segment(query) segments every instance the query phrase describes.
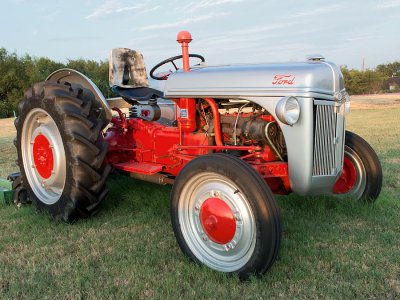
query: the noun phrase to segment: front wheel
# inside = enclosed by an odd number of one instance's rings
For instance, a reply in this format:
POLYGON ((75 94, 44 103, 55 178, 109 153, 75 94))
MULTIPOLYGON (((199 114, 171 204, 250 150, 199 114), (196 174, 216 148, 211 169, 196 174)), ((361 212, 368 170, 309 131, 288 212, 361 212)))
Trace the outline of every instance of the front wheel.
POLYGON ((281 238, 280 219, 274 198, 270 189, 261 176, 249 165, 238 158, 224 154, 210 154, 193 159, 184 167, 178 175, 172 190, 171 199, 171 216, 174 232, 180 247, 185 254, 197 262, 202 263, 215 270, 228 273, 237 273, 241 279, 246 279, 252 274, 262 274, 271 266, 277 255, 281 238))
POLYGON ((338 179, 333 188, 333 193, 341 196, 354 198, 357 200, 363 200, 369 202, 374 202, 378 197, 380 193, 382 185, 382 170, 380 162, 375 152, 372 148, 366 141, 356 134, 346 130, 343 167, 341 175, 338 179))

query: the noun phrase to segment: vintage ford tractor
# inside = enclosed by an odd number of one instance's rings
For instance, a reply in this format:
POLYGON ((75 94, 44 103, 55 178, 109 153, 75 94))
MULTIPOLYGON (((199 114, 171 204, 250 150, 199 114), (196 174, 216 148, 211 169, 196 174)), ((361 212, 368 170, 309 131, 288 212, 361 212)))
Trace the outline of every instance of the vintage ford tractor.
POLYGON ((296 63, 208 66, 202 56, 188 53, 188 45, 192 40, 189 32, 183 31, 176 37, 182 48, 182 55, 169 58, 156 65, 150 72, 153 84, 149 84, 143 57, 138 51, 122 48, 112 50, 110 57, 110 87, 124 100, 125 112, 111 104, 88 78, 75 70, 61 69, 50 75, 46 81, 36 84, 25 93, 25 98, 19 105, 19 116, 16 120, 18 160, 21 173, 16 189, 17 196, 25 191, 37 208, 46 212, 56 219, 69 220, 90 216, 97 212, 107 193, 106 181, 110 171, 118 171, 135 178, 162 184, 173 184, 170 205, 172 225, 178 243, 183 252, 195 261, 222 272, 238 274, 240 278, 263 273, 274 263, 280 246, 281 228, 279 213, 273 194, 295 193, 299 195, 333 194, 341 198, 350 198, 371 202, 378 198, 382 183, 382 171, 377 155, 367 142, 357 135, 345 130, 345 119, 350 104, 340 69, 320 56, 310 57, 308 61, 296 63), (165 72, 159 72, 164 64, 170 64, 176 70, 165 72), (177 68, 176 60, 182 60, 182 69, 177 68), (191 58, 199 63, 190 67, 191 58))

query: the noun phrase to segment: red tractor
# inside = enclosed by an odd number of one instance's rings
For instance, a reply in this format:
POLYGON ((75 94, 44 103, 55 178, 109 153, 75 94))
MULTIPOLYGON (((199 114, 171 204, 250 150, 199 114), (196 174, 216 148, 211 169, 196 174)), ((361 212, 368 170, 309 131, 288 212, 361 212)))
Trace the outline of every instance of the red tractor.
POLYGON ((97 87, 85 75, 70 69, 61 69, 50 75, 46 81, 36 84, 25 93, 25 98, 19 105, 19 116, 16 120, 18 160, 21 173, 16 190, 17 194, 25 190, 38 209, 45 211, 55 218, 69 221, 94 215, 107 195, 106 180, 112 170, 128 174, 132 177, 161 184, 173 184, 171 195, 171 217, 174 233, 183 252, 195 261, 219 271, 238 274, 241 278, 264 273, 273 263, 278 253, 281 237, 281 224, 277 206, 273 194, 331 194, 374 202, 380 193, 382 182, 381 166, 373 149, 358 135, 345 130, 345 118, 350 104, 340 69, 319 55, 300 63, 206 66, 203 56, 187 53, 191 38, 190 32, 181 31, 176 39, 182 45, 182 55, 163 60, 149 72, 153 80, 150 86, 142 55, 137 51, 123 48, 112 50, 110 58, 110 86, 123 100, 129 111, 123 112, 121 106, 112 108, 97 87), (157 72, 164 64, 171 64, 175 71, 157 72), (190 67, 189 58, 200 60, 199 64, 190 67), (175 62, 181 59, 183 66, 180 70, 175 62))

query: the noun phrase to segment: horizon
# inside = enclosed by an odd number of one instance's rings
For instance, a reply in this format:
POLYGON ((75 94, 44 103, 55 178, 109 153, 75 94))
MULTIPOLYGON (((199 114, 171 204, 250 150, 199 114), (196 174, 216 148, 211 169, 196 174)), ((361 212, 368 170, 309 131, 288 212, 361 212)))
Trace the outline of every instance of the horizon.
POLYGON ((324 1, 314 0, 299 4, 293 0, 283 2, 252 0, 215 0, 181 1, 173 0, 166 3, 160 1, 140 0, 136 1, 116 0, 53 1, 45 0, 34 3, 24 0, 6 0, 2 7, 8 12, 0 21, 2 41, 0 47, 4 47, 9 53, 15 53, 19 56, 46 57, 55 61, 65 63, 68 59, 107 60, 109 52, 112 48, 123 47, 131 48, 142 52, 148 69, 166 58, 180 54, 180 47, 176 41, 176 34, 183 29, 191 32, 193 40, 188 51, 204 55, 208 64, 247 63, 288 61, 303 61, 307 56, 318 53, 340 66, 346 66, 350 69, 362 70, 364 61, 364 69, 374 69, 377 65, 400 61, 400 40, 396 39, 400 13, 400 0, 372 1, 355 0, 348 2, 341 0, 329 5, 324 1))

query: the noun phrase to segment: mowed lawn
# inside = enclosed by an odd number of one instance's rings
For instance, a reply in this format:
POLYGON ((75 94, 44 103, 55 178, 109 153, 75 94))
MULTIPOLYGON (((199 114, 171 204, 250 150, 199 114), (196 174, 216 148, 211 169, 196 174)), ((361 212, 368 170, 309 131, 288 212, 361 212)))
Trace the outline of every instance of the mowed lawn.
MULTIPOLYGON (((271 269, 262 277, 242 283, 235 277, 229 277, 193 263, 184 257, 175 240, 170 223, 169 210, 169 195, 171 188, 142 182, 119 176, 112 176, 109 181, 110 193, 101 212, 93 218, 80 221, 72 225, 54 222, 45 215, 37 213, 32 206, 17 207, 0 204, 0 299, 119 299, 156 298, 160 299, 199 298, 237 299, 296 298, 318 299, 323 298, 360 299, 367 298, 390 299, 400 298, 400 102, 395 99, 388 104, 379 101, 375 100, 356 102, 348 120, 348 129, 358 133, 371 143, 381 159, 384 177, 383 191, 376 204, 368 205, 348 200, 341 200, 331 197, 300 197, 295 195, 277 198, 283 224, 283 235, 281 249, 277 260, 271 269)), ((10 130, 6 132, 4 120, 0 124, 0 178, 17 169, 13 163, 16 157, 12 141, 14 133, 10 130)))

